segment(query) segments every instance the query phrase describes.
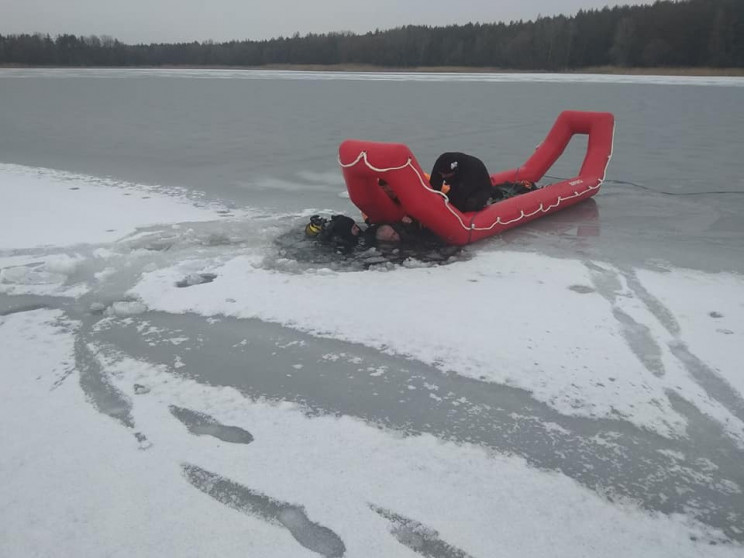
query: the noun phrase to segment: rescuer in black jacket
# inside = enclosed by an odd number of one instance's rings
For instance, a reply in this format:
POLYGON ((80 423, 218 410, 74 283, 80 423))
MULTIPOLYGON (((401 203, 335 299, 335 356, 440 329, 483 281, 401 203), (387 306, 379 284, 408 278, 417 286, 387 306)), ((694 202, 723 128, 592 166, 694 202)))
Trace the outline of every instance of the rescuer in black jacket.
POLYGON ((443 182, 449 185, 450 189, 447 194, 451 204, 462 212, 478 211, 486 206, 489 199, 493 194, 493 188, 489 174, 484 164, 480 159, 464 153, 454 152, 447 152, 438 157, 431 172, 430 185, 436 190, 442 191, 443 182))

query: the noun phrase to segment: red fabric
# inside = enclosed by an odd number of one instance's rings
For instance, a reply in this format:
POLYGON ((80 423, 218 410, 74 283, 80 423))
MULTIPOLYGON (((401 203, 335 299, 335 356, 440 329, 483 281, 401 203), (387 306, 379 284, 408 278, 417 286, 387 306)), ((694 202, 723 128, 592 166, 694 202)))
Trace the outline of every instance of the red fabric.
POLYGON ((447 203, 444 196, 430 188, 427 178, 409 148, 402 144, 346 140, 339 146, 339 159, 351 201, 366 215, 371 223, 397 222, 407 215, 418 221, 449 244, 462 245, 487 237, 569 206, 592 196, 598 192, 612 153, 614 129, 614 117, 611 113, 564 111, 560 115, 545 139, 521 167, 490 175, 493 184, 523 180, 539 181, 562 154, 572 137, 577 134, 588 134, 587 151, 578 175, 573 178, 544 186, 538 190, 495 203, 478 212, 462 213, 447 203), (397 202, 391 199, 378 184, 380 180, 386 181, 398 198, 397 202))

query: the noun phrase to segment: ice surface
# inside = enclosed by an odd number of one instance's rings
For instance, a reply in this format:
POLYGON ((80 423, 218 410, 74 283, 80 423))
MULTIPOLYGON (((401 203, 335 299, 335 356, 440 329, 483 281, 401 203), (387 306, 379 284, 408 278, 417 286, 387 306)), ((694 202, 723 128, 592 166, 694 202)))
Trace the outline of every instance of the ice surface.
MULTIPOLYGON (((534 254, 494 252, 478 254, 470 261, 442 267, 406 268, 376 272, 328 272, 292 274, 265 269, 259 257, 238 256, 213 270, 220 278, 196 291, 186 292, 170 287, 184 273, 178 266, 148 273, 131 292, 151 308, 170 312, 196 312, 207 316, 220 314, 273 321, 319 335, 348 340, 410 357, 458 374, 524 388, 562 413, 599 418, 618 416, 667 436, 684 436, 686 421, 671 407, 667 391, 682 393, 719 420, 740 440, 744 442, 744 406, 739 395, 728 405, 705 391, 689 375, 689 365, 677 349, 688 344, 686 333, 670 327, 671 311, 649 293, 635 276, 607 264, 556 259, 534 254), (380 304, 380 293, 385 293, 386 304, 380 304)), ((691 299, 703 300, 712 309, 740 296, 744 287, 743 279, 735 275, 706 276, 711 292, 702 293, 684 279, 678 284, 676 272, 661 274, 665 293, 683 289, 691 299)), ((710 355, 717 375, 728 383, 738 383, 737 336, 711 331, 721 345, 718 353, 710 355)), ((728 306, 726 322, 732 331, 744 330, 744 308, 728 306)), ((706 312, 700 318, 713 320, 706 312)))
MULTIPOLYGON (((1 165, 0 191, 7 202, 0 206, 0 287, 0 388, 6 395, 0 414, 0 468, 7 480, 0 506, 0 552, 3 556, 56 555, 107 555, 336 556, 407 556, 422 549, 448 556, 530 556, 739 556, 739 543, 717 544, 742 530, 729 524, 727 536, 704 524, 713 504, 670 516, 610 493, 591 489, 568 476, 473 443, 391 429, 351 416, 313 413, 301 403, 265 399, 245 384, 242 391, 194 376, 190 356, 204 346, 203 362, 219 363, 203 331, 168 331, 147 321, 154 312, 201 314, 212 329, 228 316, 278 323, 313 336, 275 346, 275 357, 287 356, 286 380, 313 383, 324 370, 291 356, 310 339, 345 341, 429 364, 442 373, 438 382, 410 379, 403 390, 478 412, 465 395, 442 392, 447 377, 477 380, 481 389, 506 385, 523 389, 563 417, 582 417, 615 427, 591 442, 609 446, 628 424, 662 439, 688 438, 699 444, 706 433, 723 428, 734 456, 744 440, 738 344, 744 324, 744 280, 736 274, 714 274, 670 268, 663 271, 629 270, 598 260, 577 261, 509 251, 476 253, 472 259, 438 267, 403 267, 358 273, 308 268, 283 271, 266 265, 265 256, 280 225, 268 219, 243 230, 182 198, 162 197, 123 195, 121 188, 75 176, 1 165), (110 347, 106 327, 134 327, 137 341, 170 358, 167 365, 110 347), (177 283, 195 275, 214 279, 178 289, 177 283), (12 220, 15 213, 37 212, 34 220, 12 220), (228 443, 238 431, 249 444, 228 443), (138 200, 131 209, 121 210, 129 197, 138 200), (160 210, 148 214, 147 206, 156 201, 160 210), (704 416, 692 425, 693 408, 704 416), (148 230, 123 238, 145 224, 148 230)), ((351 353, 325 350, 323 359, 383 389, 403 373, 386 365, 370 365, 351 353)), ((740 475, 716 476, 720 463, 713 454, 693 472, 721 494, 741 494, 740 475)), ((239 336, 229 342, 246 356, 244 375, 267 364, 251 358, 255 338, 239 336)), ((687 466, 684 451, 664 450, 670 473, 687 466)), ((545 425, 558 436, 567 435, 565 425, 545 425)))
POLYGON ((352 81, 387 81, 519 83, 527 82, 550 83, 596 83, 666 85, 686 85, 744 87, 744 78, 733 76, 677 76, 655 75, 589 74, 516 73, 456 72, 345 72, 276 70, 184 69, 66 69, 3 69, 3 77, 25 78, 30 77, 81 78, 123 78, 135 75, 166 78, 211 79, 273 80, 352 81))
POLYGON ((64 547, 66 555, 116 554, 125 549, 140 556, 193 553, 232 556, 313 556, 307 547, 337 549, 329 530, 342 540, 349 556, 407 556, 417 532, 421 543, 489 557, 496 545, 504 556, 700 556, 738 556, 740 548, 696 543, 690 539, 708 536, 683 518, 642 513, 631 504, 612 504, 560 474, 537 471, 518 458, 501 456, 467 444, 444 443, 430 436, 397 437, 353 419, 328 417, 308 419, 296 405, 249 402, 235 390, 204 385, 141 362, 119 357, 101 362, 119 390, 132 400, 136 428, 147 431, 155 446, 142 452, 131 429, 123 429, 87 405, 73 378, 64 379, 74 360, 74 335, 59 323, 60 311, 42 310, 0 318, 0 350, 16 365, 1 376, 2 390, 13 395, 3 407, 2 466, 15 482, 7 484, 2 505, 0 548, 4 556, 48 555, 64 547), (171 402, 197 409, 224 422, 249 426, 256 440, 227 453, 207 439, 197 444, 168 411, 171 402), (179 474, 180 463, 208 463, 214 474, 198 466, 185 468, 201 491, 187 491, 179 474), (306 518, 315 525, 317 544, 306 538, 306 518), (271 518, 298 530, 297 535, 277 526, 271 518), (136 393, 136 384, 147 384, 151 391, 136 393), (198 497, 205 490, 212 498, 198 497), (33 423, 27 408, 33 407, 33 423))
POLYGON ((0 232, 0 249, 19 249, 42 245, 59 246, 117 240, 133 232, 139 227, 169 221, 163 217, 175 208, 178 212, 178 221, 204 221, 214 219, 219 208, 194 207, 194 202, 182 195, 178 198, 156 193, 144 187, 117 181, 59 172, 48 169, 33 169, 17 165, 0 164, 0 176, 2 176, 3 216, 0 232), (6 208, 16 208, 11 212, 6 208))

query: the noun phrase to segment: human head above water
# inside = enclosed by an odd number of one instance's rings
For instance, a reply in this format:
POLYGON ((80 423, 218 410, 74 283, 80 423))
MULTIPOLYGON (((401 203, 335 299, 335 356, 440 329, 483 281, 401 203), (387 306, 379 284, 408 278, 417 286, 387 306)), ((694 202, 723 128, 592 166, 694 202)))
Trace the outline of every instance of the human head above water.
POLYGON ((379 226, 375 232, 375 239, 380 242, 400 242, 401 239, 399 233, 395 229, 395 228, 388 224, 384 224, 379 226))
POLYGON ((331 219, 332 230, 335 235, 346 238, 353 237, 358 237, 361 231, 359 227, 352 218, 342 215, 334 215, 331 219))
POLYGON ((338 215, 333 215, 330 220, 325 223, 321 232, 319 233, 318 238, 322 241, 341 247, 346 250, 355 247, 359 242, 361 230, 352 218, 340 214, 338 215))

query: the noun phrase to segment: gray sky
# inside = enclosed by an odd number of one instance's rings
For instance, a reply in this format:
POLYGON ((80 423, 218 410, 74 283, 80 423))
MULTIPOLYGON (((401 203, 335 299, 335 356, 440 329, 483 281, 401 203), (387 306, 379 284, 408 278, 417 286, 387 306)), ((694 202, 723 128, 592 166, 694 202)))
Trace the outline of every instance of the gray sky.
POLYGON ((652 0, 364 0, 42 0, 0 0, 0 34, 41 32, 53 35, 68 33, 79 35, 110 35, 126 43, 258 39, 314 32, 347 31, 358 33, 410 24, 440 25, 535 19, 538 15, 575 14, 578 10, 628 4, 652 3, 652 0))

